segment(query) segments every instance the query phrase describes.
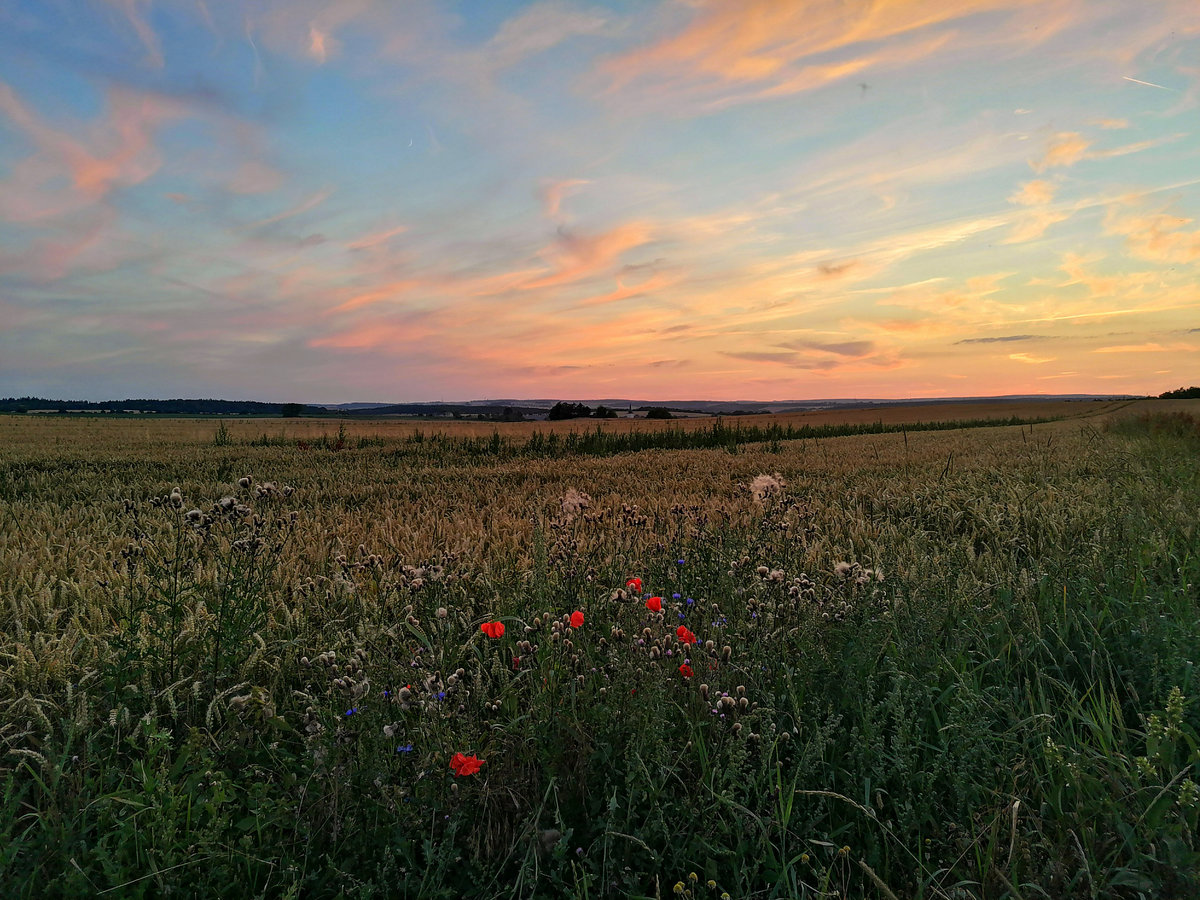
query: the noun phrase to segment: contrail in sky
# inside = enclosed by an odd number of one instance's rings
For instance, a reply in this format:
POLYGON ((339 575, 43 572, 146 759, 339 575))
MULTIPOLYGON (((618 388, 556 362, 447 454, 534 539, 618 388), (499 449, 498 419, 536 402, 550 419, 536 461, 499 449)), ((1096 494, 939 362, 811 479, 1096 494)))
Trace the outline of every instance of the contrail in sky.
POLYGON ((1173 92, 1177 92, 1179 90, 1162 85, 1126 76, 1122 76, 1122 79, 1135 83, 1173 92))

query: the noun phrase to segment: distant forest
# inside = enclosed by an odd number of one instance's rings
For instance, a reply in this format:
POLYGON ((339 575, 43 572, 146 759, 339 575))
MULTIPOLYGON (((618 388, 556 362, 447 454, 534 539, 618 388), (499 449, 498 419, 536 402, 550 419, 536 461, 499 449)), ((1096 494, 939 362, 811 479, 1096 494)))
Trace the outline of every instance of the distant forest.
POLYGON ((49 411, 62 412, 130 412, 187 415, 219 414, 228 415, 266 415, 301 414, 308 408, 301 404, 266 403, 254 401, 233 401, 213 399, 131 399, 95 402, 75 400, 58 400, 35 397, 0 398, 0 411, 7 412, 49 411))
POLYGON ((1161 399, 1200 399, 1200 387, 1196 386, 1185 388, 1181 387, 1175 390, 1162 393, 1159 397, 1161 399))

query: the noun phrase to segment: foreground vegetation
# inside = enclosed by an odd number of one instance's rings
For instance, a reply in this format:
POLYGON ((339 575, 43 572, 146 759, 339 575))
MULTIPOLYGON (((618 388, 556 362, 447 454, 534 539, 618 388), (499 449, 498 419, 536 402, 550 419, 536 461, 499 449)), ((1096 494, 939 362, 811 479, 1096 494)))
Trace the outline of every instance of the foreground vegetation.
POLYGON ((1200 709, 1192 666, 1200 643, 1196 402, 1147 400, 1110 427, 1099 418, 1020 426, 787 438, 635 452, 471 452, 471 442, 351 433, 339 440, 252 441, 207 429, 146 439, 135 422, 12 424, 0 451, 0 883, 11 896, 228 896, 363 897, 403 896, 1062 897, 1193 896, 1196 892, 1200 709))

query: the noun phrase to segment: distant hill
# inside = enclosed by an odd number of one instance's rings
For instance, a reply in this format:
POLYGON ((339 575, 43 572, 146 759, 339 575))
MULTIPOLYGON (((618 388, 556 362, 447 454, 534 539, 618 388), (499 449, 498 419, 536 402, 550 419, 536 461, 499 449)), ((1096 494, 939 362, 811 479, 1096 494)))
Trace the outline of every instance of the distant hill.
MULTIPOLYGON (((212 399, 133 399, 100 401, 64 400, 30 397, 0 399, 0 413, 153 414, 173 415, 314 416, 367 418, 380 416, 483 419, 499 421, 514 421, 546 418, 551 408, 561 402, 581 403, 589 407, 605 406, 621 415, 644 415, 651 407, 666 408, 674 414, 709 415, 757 414, 914 405, 1071 400, 1133 399, 1136 395, 1092 394, 1034 394, 987 397, 918 398, 846 398, 762 401, 667 400, 657 401, 611 398, 564 401, 557 398, 519 399, 488 399, 448 402, 306 404, 212 399)), ((1193 396, 1197 388, 1181 389, 1161 396, 1193 396)))

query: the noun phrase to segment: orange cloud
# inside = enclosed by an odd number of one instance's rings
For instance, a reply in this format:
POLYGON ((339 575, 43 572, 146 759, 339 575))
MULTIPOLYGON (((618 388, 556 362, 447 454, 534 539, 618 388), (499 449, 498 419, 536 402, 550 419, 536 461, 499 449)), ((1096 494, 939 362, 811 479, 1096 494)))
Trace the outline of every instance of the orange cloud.
POLYGON ((309 40, 308 55, 320 64, 324 64, 327 61, 329 50, 327 43, 330 39, 328 34, 317 27, 316 23, 314 22, 309 24, 309 40))
POLYGON ((1059 167, 1070 167, 1083 158, 1092 143, 1077 132, 1063 132, 1055 135, 1042 158, 1036 161, 1030 161, 1030 165, 1035 171, 1040 173, 1050 168, 1059 167))
POLYGON ((1043 180, 1034 180, 1024 183, 1017 193, 1009 197, 1010 202, 1019 205, 1030 206, 1049 204, 1053 199, 1056 187, 1051 183, 1043 180))
MULTIPOLYGON (((674 98, 734 89, 732 101, 784 95, 809 90, 873 67, 909 61, 930 55, 959 36, 947 31, 907 43, 901 37, 988 11, 1010 12, 1017 6, 1046 5, 1040 0, 960 0, 954 4, 931 0, 814 0, 802 3, 779 0, 743 0, 737 3, 698 0, 696 16, 680 31, 654 43, 608 59, 599 71, 615 91, 637 83, 674 98), (813 57, 890 40, 893 45, 883 50, 873 47, 846 60, 813 62, 813 57)), ((1058 30, 1068 21, 1059 15, 1047 30, 1058 30)), ((1014 29, 1027 42, 1027 30, 1014 29)))
POLYGON ((1141 259, 1170 263, 1194 263, 1200 260, 1200 230, 1186 230, 1185 226, 1192 224, 1192 219, 1161 212, 1147 213, 1128 212, 1124 206, 1113 204, 1106 215, 1104 225, 1105 233, 1123 236, 1131 254, 1141 259))
POLYGON ((394 237, 407 231, 408 227, 403 225, 377 232, 371 233, 346 244, 348 250, 356 251, 368 249, 384 243, 394 237))
POLYGON ((554 269, 551 273, 521 285, 522 289, 530 290, 566 284, 599 274, 609 269, 627 251, 647 243, 652 239, 648 224, 636 221, 617 226, 606 232, 594 235, 571 233, 561 228, 556 242, 542 251, 542 256, 550 262, 554 269))
POLYGON ((627 299, 637 298, 665 288, 673 284, 674 280, 660 273, 656 273, 642 283, 635 285, 624 285, 618 278, 616 289, 606 294, 592 296, 578 302, 575 306, 580 308, 584 307, 605 305, 627 299))
POLYGON ((327 312, 331 314, 347 312, 383 301, 395 299, 399 296, 421 287, 424 283, 418 280, 408 279, 395 282, 357 294, 327 312))

